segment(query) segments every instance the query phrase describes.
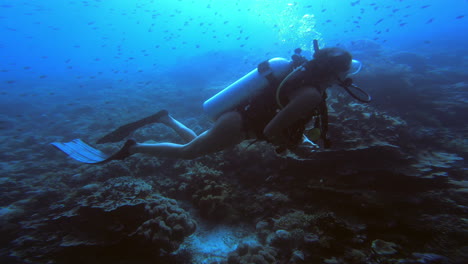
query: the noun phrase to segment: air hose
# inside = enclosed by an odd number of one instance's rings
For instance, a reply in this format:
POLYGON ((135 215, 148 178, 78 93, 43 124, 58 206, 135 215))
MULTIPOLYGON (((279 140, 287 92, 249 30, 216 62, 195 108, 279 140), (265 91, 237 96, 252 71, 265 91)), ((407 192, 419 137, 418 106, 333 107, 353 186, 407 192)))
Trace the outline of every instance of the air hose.
POLYGON ((370 95, 362 89, 352 83, 352 79, 351 78, 347 78, 343 81, 339 79, 338 78, 339 83, 339 87, 340 86, 345 89, 346 92, 355 99, 359 101, 364 103, 368 103, 371 102, 372 99, 370 95), (357 96, 357 95, 350 90, 350 87, 354 88, 356 90, 360 93, 364 95, 367 98, 361 98, 357 96))
POLYGON ((281 109, 285 107, 280 103, 280 94, 281 90, 284 85, 289 79, 292 76, 298 71, 303 69, 303 66, 301 66, 295 69, 289 74, 284 78, 278 87, 276 91, 276 101, 278 105, 281 109))

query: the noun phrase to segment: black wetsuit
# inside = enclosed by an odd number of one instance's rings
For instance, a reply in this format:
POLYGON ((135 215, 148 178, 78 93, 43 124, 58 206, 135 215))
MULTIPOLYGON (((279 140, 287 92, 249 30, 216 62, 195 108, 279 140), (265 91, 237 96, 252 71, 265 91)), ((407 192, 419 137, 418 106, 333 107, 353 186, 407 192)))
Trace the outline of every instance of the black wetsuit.
POLYGON ((276 87, 270 86, 261 91, 260 93, 252 97, 246 102, 238 106, 236 110, 240 113, 243 119, 244 128, 248 131, 253 131, 257 139, 262 140, 267 140, 263 133, 263 130, 274 117, 278 112, 280 110, 276 102, 275 93, 276 87))
MULTIPOLYGON (((280 108, 276 101, 276 93, 279 82, 273 83, 256 95, 251 98, 246 102, 235 109, 241 114, 246 132, 254 131, 257 140, 268 140, 263 133, 264 129, 280 110, 280 108)), ((315 113, 311 113, 308 117, 299 120, 283 131, 283 135, 287 140, 288 144, 280 147, 284 149, 288 148, 289 149, 295 147, 302 142, 302 138, 306 125, 318 111, 315 111, 315 113)), ((294 80, 290 81, 282 88, 280 96, 281 103, 285 105, 289 102, 286 95, 291 93, 294 90, 300 87, 307 86, 317 87, 320 91, 319 86, 306 78, 302 78, 299 73, 299 78, 294 78, 294 80)))

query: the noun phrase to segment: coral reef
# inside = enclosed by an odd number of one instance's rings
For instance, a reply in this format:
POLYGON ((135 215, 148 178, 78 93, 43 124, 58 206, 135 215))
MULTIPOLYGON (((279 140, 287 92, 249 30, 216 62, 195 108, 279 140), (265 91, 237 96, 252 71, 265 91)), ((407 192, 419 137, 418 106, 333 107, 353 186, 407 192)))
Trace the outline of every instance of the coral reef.
MULTIPOLYGON (((97 112, 88 105, 74 105, 67 109, 58 104, 41 116, 12 118, 6 106, 0 124, 2 149, 0 167, 0 263, 208 263, 350 263, 383 264, 464 263, 468 258, 467 251, 468 188, 466 118, 467 86, 463 58, 455 61, 454 54, 419 54, 387 50, 372 40, 358 40, 349 45, 357 59, 362 59, 365 67, 354 79, 357 84, 373 96, 372 104, 358 103, 340 88, 329 89, 329 137, 333 143, 331 149, 304 147, 278 154, 269 143, 247 141, 228 150, 189 161, 157 158, 138 154, 127 159, 97 166, 77 164, 47 146, 47 142, 82 137, 90 142, 121 124, 148 114, 154 107, 154 102, 121 95, 120 100, 137 111, 128 111, 118 107, 97 112), (450 63, 440 66, 433 61, 440 63, 452 55, 450 63), (81 113, 87 113, 94 118, 83 119, 81 113)), ((212 122, 202 115, 199 106, 201 98, 211 96, 214 89, 224 85, 224 76, 208 89, 201 89, 199 94, 184 93, 194 100, 187 106, 173 104, 174 97, 180 99, 181 91, 171 86, 150 87, 160 95, 158 107, 170 107, 171 113, 198 133, 210 127, 212 122)), ((183 142, 171 130, 158 123, 140 129, 133 134, 139 141, 159 141, 183 142)), ((106 152, 116 151, 120 142, 98 146, 106 152)), ((160 75, 163 86, 171 81, 160 75)), ((149 90, 142 89, 139 95, 147 95, 149 90)), ((89 101, 101 105, 102 101, 89 101)))
POLYGON ((251 203, 247 204, 245 210, 251 215, 256 215, 271 216, 276 214, 280 212, 286 207, 291 204, 291 200, 288 196, 283 193, 279 192, 267 192, 267 190, 259 190, 258 194, 254 194, 254 198, 253 198, 251 203))
POLYGON ((427 173, 424 177, 448 176, 448 172, 449 171, 445 170, 450 168, 457 162, 463 160, 463 158, 458 156, 458 155, 453 153, 439 152, 429 152, 425 151, 427 152, 422 152, 418 154, 417 164, 413 164, 412 166, 422 173, 427 173))
POLYGON ((274 249, 270 247, 266 247, 258 245, 250 245, 245 243, 239 245, 237 249, 229 254, 227 260, 226 264, 249 264, 253 263, 258 264, 268 264, 277 262, 276 258, 276 253, 274 249))
POLYGON ((209 219, 222 219, 228 215, 232 215, 232 209, 229 204, 227 200, 230 192, 229 187, 225 184, 220 184, 213 181, 205 181, 203 189, 197 191, 193 194, 192 198, 194 202, 200 210, 200 214, 205 217, 209 219))
MULTIPOLYGON (((36 263, 51 259, 59 263, 77 263, 90 262, 109 263, 117 261, 155 261, 177 249, 184 239, 195 231, 196 227, 195 221, 173 200, 150 193, 152 188, 143 181, 124 177, 108 180, 102 188, 88 186, 84 189, 98 189, 85 199, 75 203, 75 207, 71 210, 54 213, 43 218, 22 222, 23 229, 29 230, 28 235, 19 237, 13 242, 12 249, 13 255, 28 263, 36 263)), ((63 201, 65 205, 72 201, 63 201)), ((76 194, 72 199, 77 199, 76 194)))
POLYGON ((359 226, 354 226, 341 220, 330 212, 325 212, 313 214, 307 214, 302 211, 294 211, 276 219, 272 219, 271 232, 269 236, 266 240, 267 244, 277 249, 279 256, 286 259, 297 258, 299 251, 302 260, 306 263, 317 262, 321 260, 317 256, 323 257, 330 256, 342 255, 348 250, 352 250, 354 246, 362 247, 362 242, 355 238, 362 237, 363 227, 359 226))
POLYGON ((392 255, 398 252, 397 250, 398 246, 394 243, 385 241, 379 239, 375 239, 377 240, 372 241, 371 247, 373 251, 374 252, 379 255, 392 255))
POLYGON ((163 183, 166 190, 165 194, 179 198, 190 199, 194 207, 198 209, 202 217, 208 220, 221 220, 234 222, 238 221, 244 206, 239 201, 238 197, 239 189, 235 184, 227 179, 223 178, 223 173, 219 170, 215 168, 218 166, 208 167, 203 162, 179 162, 174 165, 176 169, 184 163, 184 172, 177 176, 172 181, 163 183))

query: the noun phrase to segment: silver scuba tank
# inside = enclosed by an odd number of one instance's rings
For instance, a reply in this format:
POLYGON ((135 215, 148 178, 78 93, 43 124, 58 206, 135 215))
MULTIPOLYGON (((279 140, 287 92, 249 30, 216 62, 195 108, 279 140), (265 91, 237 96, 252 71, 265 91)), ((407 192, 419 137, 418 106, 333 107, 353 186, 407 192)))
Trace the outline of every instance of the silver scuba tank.
POLYGON ((268 60, 267 69, 261 70, 260 67, 253 70, 215 95, 204 102, 203 107, 205 114, 213 120, 215 120, 224 113, 233 110, 241 103, 249 98, 254 96, 264 89, 269 86, 270 83, 267 76, 271 74, 277 80, 281 80, 287 76, 292 70, 292 66, 289 60, 282 58, 275 58, 268 60))

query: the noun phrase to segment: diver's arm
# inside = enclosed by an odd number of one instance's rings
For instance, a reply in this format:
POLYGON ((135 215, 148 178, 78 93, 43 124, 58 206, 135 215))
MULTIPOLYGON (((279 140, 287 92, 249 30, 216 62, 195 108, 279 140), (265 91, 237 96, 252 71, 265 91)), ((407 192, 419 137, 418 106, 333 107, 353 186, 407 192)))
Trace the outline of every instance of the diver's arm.
POLYGON ((321 96, 318 90, 314 88, 308 87, 303 87, 298 90, 289 97, 289 102, 268 124, 265 128, 263 132, 266 137, 272 142, 276 142, 281 141, 282 132, 288 127, 298 120, 302 118, 310 116, 319 104, 321 101, 321 96))

